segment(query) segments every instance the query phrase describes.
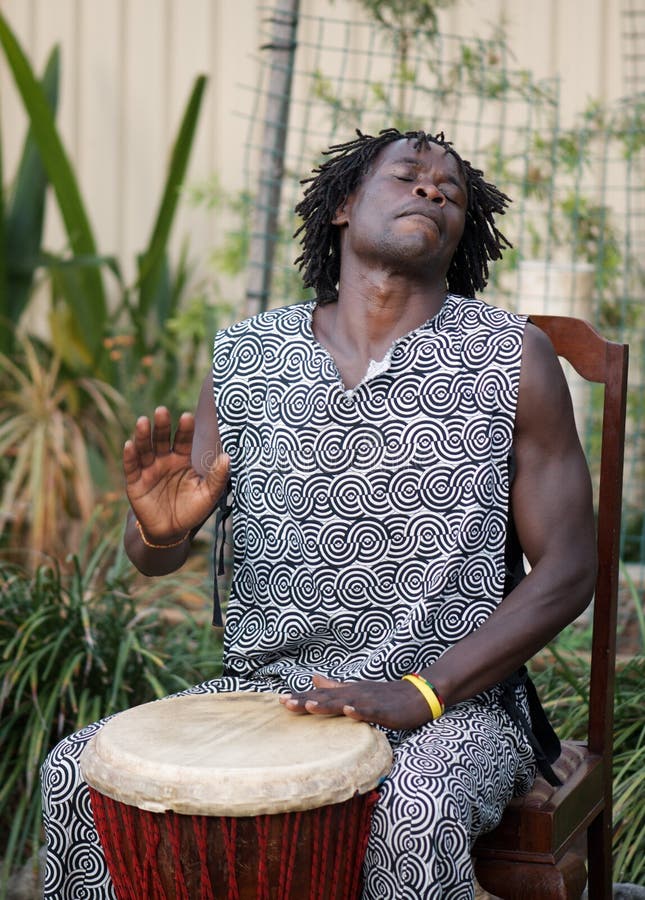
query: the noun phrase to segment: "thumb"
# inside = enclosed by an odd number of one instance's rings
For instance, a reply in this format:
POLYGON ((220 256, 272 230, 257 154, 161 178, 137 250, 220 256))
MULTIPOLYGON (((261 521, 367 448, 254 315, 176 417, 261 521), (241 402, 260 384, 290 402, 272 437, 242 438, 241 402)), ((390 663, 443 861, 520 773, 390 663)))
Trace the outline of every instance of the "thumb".
POLYGON ((334 680, 318 674, 314 674, 312 679, 314 688, 336 688, 342 686, 342 681, 334 680))
POLYGON ((205 475, 205 479, 208 485, 209 490, 214 496, 219 497, 225 488, 230 466, 230 457, 226 454, 222 453, 217 456, 205 475))

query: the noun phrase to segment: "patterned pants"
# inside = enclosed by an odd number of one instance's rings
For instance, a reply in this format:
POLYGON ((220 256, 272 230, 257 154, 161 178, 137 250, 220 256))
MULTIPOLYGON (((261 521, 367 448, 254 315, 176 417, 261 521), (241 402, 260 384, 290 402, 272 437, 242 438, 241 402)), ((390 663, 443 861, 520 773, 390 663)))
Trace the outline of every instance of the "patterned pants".
MULTIPOLYGON (((529 791, 535 775, 534 755, 526 739, 499 705, 471 700, 449 708, 438 721, 415 731, 388 735, 394 749, 394 765, 381 790, 381 795, 375 809, 364 871, 364 900, 472 900, 474 893, 470 848, 478 835, 496 826, 511 796, 529 791)), ((105 723, 105 719, 66 738, 54 748, 43 765, 42 778, 47 848, 44 900, 110 900, 115 897, 92 818, 88 792, 79 772, 78 758, 89 739, 105 723)), ((198 685, 185 693, 211 693, 235 690, 276 690, 276 684, 225 678, 198 685)))

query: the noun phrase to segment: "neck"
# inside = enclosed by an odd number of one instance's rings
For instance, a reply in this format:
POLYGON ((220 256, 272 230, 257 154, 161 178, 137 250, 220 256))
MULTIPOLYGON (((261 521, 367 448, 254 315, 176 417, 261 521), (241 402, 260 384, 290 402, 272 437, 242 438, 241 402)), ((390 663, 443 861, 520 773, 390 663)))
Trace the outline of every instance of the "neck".
POLYGON ((445 280, 441 278, 433 282, 423 279, 416 280, 387 271, 380 272, 372 270, 357 277, 341 276, 335 325, 342 330, 347 340, 354 344, 356 351, 365 348, 370 352, 369 358, 381 358, 371 352, 370 348, 382 348, 384 353, 393 341, 421 325, 436 314, 443 304, 446 294, 445 280))
POLYGON ((417 283, 391 273, 376 273, 372 270, 364 278, 340 278, 338 302, 316 308, 314 316, 314 334, 333 356, 346 386, 351 387, 362 378, 371 360, 379 360, 383 358, 394 341, 425 323, 440 310, 446 295, 445 281, 432 285, 417 283))

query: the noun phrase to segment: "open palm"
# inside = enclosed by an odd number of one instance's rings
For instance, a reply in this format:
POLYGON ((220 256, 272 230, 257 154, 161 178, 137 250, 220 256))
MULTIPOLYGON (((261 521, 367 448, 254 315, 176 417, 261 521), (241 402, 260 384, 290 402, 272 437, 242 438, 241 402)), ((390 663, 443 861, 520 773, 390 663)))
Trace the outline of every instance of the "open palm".
POLYGON ((165 407, 157 407, 152 422, 146 417, 140 417, 136 423, 133 439, 126 442, 123 452, 123 465, 128 499, 135 515, 149 539, 160 544, 169 543, 202 523, 208 516, 223 493, 227 482, 229 459, 224 455, 217 456, 213 464, 202 472, 196 470, 191 457, 194 432, 194 417, 187 412, 181 415, 172 443, 170 414, 165 407))

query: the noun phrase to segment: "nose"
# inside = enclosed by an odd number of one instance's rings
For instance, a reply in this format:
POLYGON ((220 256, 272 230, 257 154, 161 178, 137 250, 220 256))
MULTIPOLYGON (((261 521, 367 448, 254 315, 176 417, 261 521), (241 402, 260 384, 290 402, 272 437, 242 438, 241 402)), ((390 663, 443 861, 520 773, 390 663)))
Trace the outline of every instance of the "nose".
POLYGON ((446 199, 444 195, 431 181, 426 184, 416 183, 413 190, 414 195, 423 199, 427 199, 442 207, 446 204, 446 199))

